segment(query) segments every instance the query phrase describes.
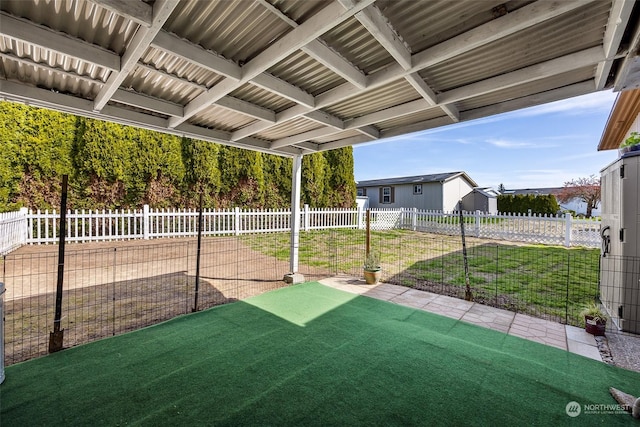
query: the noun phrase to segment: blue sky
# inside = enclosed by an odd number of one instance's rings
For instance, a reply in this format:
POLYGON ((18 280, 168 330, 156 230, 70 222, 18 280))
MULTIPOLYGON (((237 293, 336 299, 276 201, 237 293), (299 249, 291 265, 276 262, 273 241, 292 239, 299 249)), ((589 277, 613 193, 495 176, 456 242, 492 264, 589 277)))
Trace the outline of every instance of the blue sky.
POLYGON ((379 142, 365 144, 354 147, 355 181, 456 171, 464 171, 481 186, 490 186, 496 188, 502 182, 507 189, 519 188, 562 187, 565 182, 575 178, 599 175, 599 171, 617 158, 616 150, 598 152, 597 147, 617 94, 607 91, 582 96, 481 119, 416 133, 379 142))

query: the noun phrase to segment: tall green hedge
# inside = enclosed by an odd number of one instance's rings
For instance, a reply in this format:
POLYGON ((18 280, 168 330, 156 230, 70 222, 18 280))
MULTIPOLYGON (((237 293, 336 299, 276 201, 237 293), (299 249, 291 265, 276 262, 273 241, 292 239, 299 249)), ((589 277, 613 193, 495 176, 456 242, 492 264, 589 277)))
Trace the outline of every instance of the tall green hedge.
POLYGON ((499 195, 497 199, 497 207, 499 212, 504 213, 513 213, 526 214, 530 211, 534 214, 542 215, 546 214, 551 215, 557 214, 560 210, 558 203, 554 195, 534 195, 529 194, 525 195, 499 195))
MULTIPOLYGON (((35 209, 52 209, 59 205, 61 176, 68 173, 70 190, 68 204, 71 209, 106 209, 139 208, 143 203, 155 208, 170 207, 196 207, 202 192, 205 207, 214 208, 240 207, 255 208, 285 208, 290 205, 292 159, 105 122, 7 102, 0 103, 0 211, 13 210, 23 206, 35 209)), ((314 207, 354 207, 356 192, 353 171, 353 152, 351 147, 303 156, 302 200, 314 207)))

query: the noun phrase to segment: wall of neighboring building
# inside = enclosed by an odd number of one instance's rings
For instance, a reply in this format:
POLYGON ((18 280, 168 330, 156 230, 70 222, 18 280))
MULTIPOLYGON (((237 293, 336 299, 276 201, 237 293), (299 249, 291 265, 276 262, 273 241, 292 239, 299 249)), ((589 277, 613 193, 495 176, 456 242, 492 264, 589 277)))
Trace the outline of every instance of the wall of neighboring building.
POLYGON ((461 177, 457 177, 448 181, 443 184, 443 206, 441 209, 445 211, 453 211, 458 209, 458 202, 465 196, 473 191, 473 186, 466 180, 461 177))
MULTIPOLYGON (((586 213, 586 203, 581 201, 580 199, 575 198, 566 203, 560 204, 561 209, 564 210, 574 211, 576 214, 580 214, 585 215, 586 213)), ((592 216, 601 216, 600 204, 597 206, 599 207, 592 210, 592 216)))
POLYGON ((416 208, 422 210, 442 210, 442 187, 440 183, 419 183, 421 186, 421 194, 414 194, 414 184, 405 184, 376 187, 366 187, 365 190, 366 195, 369 199, 369 204, 370 208, 416 208), (382 203, 380 196, 381 188, 388 187, 393 188, 393 199, 392 203, 382 203))

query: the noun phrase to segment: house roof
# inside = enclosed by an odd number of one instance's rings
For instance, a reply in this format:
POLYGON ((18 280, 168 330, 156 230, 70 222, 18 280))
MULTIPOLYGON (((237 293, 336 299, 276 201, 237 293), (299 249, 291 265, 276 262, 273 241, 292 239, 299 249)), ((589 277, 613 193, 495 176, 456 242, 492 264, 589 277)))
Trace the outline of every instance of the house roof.
POLYGON ((392 185, 431 183, 443 183, 451 180, 457 177, 461 177, 467 181, 468 181, 471 186, 475 187, 478 185, 464 172, 450 172, 446 173, 442 173, 425 175, 402 177, 398 177, 382 179, 361 181, 357 182, 357 187, 361 188, 364 187, 372 187, 392 185))
POLYGON ((626 137, 635 121, 640 113, 640 88, 619 93, 610 114, 598 146, 598 151, 606 150, 617 149, 626 137))
POLYGON ((640 86, 638 52, 640 3, 629 0, 497 0, 475 1, 350 0, 181 0, 1 0, 0 5, 0 98, 198 139, 287 156, 334 149, 462 122, 610 88, 620 90, 640 86))
POLYGON ((512 189, 504 190, 501 194, 508 195, 525 195, 529 194, 534 195, 547 195, 552 194, 554 195, 562 191, 563 187, 548 187, 546 188, 538 188, 516 189, 512 189))
POLYGON ((499 193, 493 189, 489 187, 485 187, 481 188, 482 187, 477 187, 473 189, 473 193, 478 193, 484 195, 484 196, 489 198, 493 198, 498 197, 499 193))

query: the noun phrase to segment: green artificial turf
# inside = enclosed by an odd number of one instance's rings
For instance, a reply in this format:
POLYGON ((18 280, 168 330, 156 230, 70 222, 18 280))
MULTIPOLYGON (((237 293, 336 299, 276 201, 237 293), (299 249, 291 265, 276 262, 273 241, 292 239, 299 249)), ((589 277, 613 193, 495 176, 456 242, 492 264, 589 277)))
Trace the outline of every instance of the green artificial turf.
POLYGON ((0 386, 1 426, 108 425, 463 425, 639 425, 629 414, 583 414, 571 419, 564 409, 571 400, 583 405, 614 405, 607 389, 612 386, 636 395, 640 394, 640 373, 612 367, 574 354, 440 316, 365 297, 356 296, 313 283, 306 283, 175 319, 148 328, 74 348, 6 368, 6 381, 0 386))

